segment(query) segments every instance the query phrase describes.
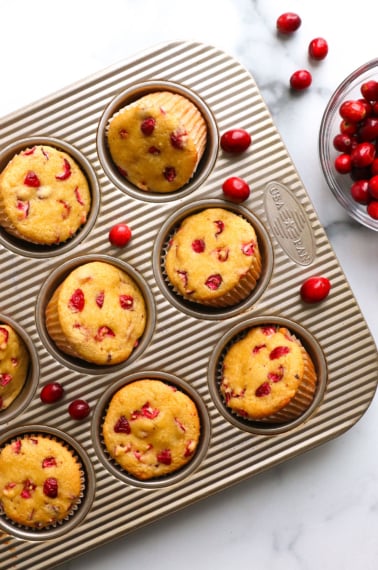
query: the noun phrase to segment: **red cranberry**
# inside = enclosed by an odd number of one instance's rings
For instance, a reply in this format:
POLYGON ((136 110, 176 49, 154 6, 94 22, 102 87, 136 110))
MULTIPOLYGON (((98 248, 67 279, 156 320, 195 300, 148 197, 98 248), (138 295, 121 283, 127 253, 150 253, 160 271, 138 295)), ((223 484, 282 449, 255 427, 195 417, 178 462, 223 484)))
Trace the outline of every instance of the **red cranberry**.
POLYGON ((333 142, 333 144, 334 148, 340 152, 345 153, 347 153, 351 151, 352 145, 352 137, 347 134, 339 133, 334 137, 333 142))
POLYGON ((292 89, 297 90, 302 90, 306 89, 311 85, 312 81, 312 75, 308 70, 302 69, 296 71, 291 75, 290 80, 290 85, 292 89))
POLYGON ((339 112, 341 117, 345 120, 352 123, 356 123, 361 121, 365 118, 366 114, 366 108, 364 104, 360 101, 356 100, 346 100, 340 105, 339 112))
POLYGON ((340 124, 340 132, 344 134, 351 135, 351 136, 356 134, 358 130, 358 126, 357 123, 351 122, 344 119, 343 119, 340 124))
POLYGON ((378 200, 378 175, 375 175, 370 178, 368 182, 368 189, 371 196, 373 198, 376 200, 378 200))
POLYGON ((63 397, 64 391, 62 385, 58 382, 52 382, 45 385, 42 389, 40 393, 40 398, 42 402, 47 404, 54 403, 58 401, 63 397))
POLYGON ((76 420, 81 420, 85 418, 89 415, 90 411, 90 406, 85 400, 81 399, 76 399, 69 404, 68 408, 68 412, 71 417, 76 420))
POLYGON ((132 236, 132 233, 130 228, 127 224, 123 223, 118 223, 110 229, 109 234, 109 240, 112 245, 116 247, 124 247, 130 240, 132 236))
POLYGON ((359 136, 362 141, 375 141, 378 137, 378 117, 367 117, 366 119, 360 127, 358 133, 359 136))
POLYGON ((56 478, 52 477, 45 479, 43 486, 43 492, 47 497, 52 498, 56 498, 58 494, 58 482, 56 478))
POLYGON ((312 40, 309 45, 308 51, 311 58, 317 60, 324 60, 328 53, 328 42, 323 38, 319 37, 312 40))
POLYGON ((335 159, 334 164, 335 168, 339 173, 344 174, 349 173, 351 170, 351 156, 348 154, 343 153, 343 154, 338 155, 335 159))
POLYGON ((369 216, 373 219, 378 220, 378 201, 374 200, 373 199, 367 206, 367 212, 369 216))
POLYGON ((373 102, 378 100, 378 81, 373 80, 369 80, 369 81, 364 82, 361 86, 360 90, 363 97, 368 101, 373 102))
POLYGON ((250 187, 246 181, 238 177, 230 177, 223 182, 222 188, 224 195, 229 199, 236 202, 241 202, 246 201, 250 194, 250 187))
POLYGON ((370 201, 370 196, 368 188, 368 180, 362 179, 354 182, 351 187, 351 194, 353 199, 358 203, 365 205, 370 201))
POLYGON ((236 154, 244 152, 250 146, 251 142, 251 137, 249 133, 243 129, 232 129, 227 131, 221 136, 220 145, 223 150, 229 153, 236 154))
POLYGON ((287 12, 282 14, 277 18, 276 25, 277 30, 281 33, 288 34, 296 31, 300 27, 301 23, 301 19, 298 14, 291 12, 287 12))
POLYGON ((300 290, 300 294, 303 301, 307 303, 315 303, 319 302, 323 300, 327 297, 329 293, 331 288, 331 284, 329 280, 325 277, 319 276, 312 276, 305 280, 302 284, 300 290))
POLYGON ((372 143, 368 142, 362 142, 355 147, 352 151, 351 156, 351 162, 353 166, 359 168, 363 168, 370 165, 373 161, 375 157, 375 147, 372 143))

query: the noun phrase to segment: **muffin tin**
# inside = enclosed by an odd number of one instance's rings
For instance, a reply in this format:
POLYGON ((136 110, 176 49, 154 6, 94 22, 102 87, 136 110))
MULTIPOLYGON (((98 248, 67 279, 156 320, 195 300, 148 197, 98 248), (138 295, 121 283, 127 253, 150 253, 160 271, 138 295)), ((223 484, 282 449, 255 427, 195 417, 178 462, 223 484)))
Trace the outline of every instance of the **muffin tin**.
POLYGON ((67 559, 92 549, 338 436, 353 426, 368 408, 376 390, 378 366, 376 345, 299 176, 251 74, 235 60, 215 47, 199 43, 178 41, 163 44, 116 65, 2 119, 0 166, 9 160, 10 149, 22 148, 31 141, 50 141, 80 155, 92 188, 94 206, 86 227, 68 243, 50 249, 25 246, 0 233, 1 288, 0 311, 4 321, 13 321, 22 332, 32 355, 32 369, 25 392, 0 417, 0 446, 20 433, 44 432, 65 439, 81 456, 87 475, 82 505, 67 523, 40 532, 17 528, 0 514, 0 557, 5 565, 19 570, 34 567, 49 569, 67 559), (70 268, 88 259, 105 259, 126 268, 138 280, 148 304, 149 321, 140 345, 126 363, 112 367, 96 367, 59 355, 44 331, 43 312, 52 288, 70 268), (195 176, 185 188, 169 195, 144 194, 122 181, 111 165, 104 138, 108 117, 125 102, 161 87, 187 95, 202 110, 209 127, 209 144, 195 176), (202 433, 201 445, 189 465, 170 477, 143 484, 129 477, 108 460, 99 429, 107 403, 117 387, 141 377, 163 378, 192 395, 200 410, 202 433), (163 265, 165 245, 177 222, 187 213, 212 205, 229 208, 253 221, 263 253, 263 275, 253 295, 237 307, 217 310, 184 303, 176 297, 165 280, 163 265), (320 381, 311 407, 297 421, 281 425, 242 421, 228 413, 218 391, 220 363, 226 344, 254 324, 284 324, 302 339, 314 360, 320 381), (315 274, 327 276, 333 285, 329 297, 318 305, 304 305, 298 291, 305 278, 315 274), (229 156, 219 148, 220 133, 235 127, 248 129, 252 136, 252 145, 243 155, 229 156), (232 174, 247 179, 253 192, 242 206, 223 199, 221 185, 232 174), (133 238, 125 248, 112 248, 107 237, 111 226, 125 220, 133 230, 133 238), (52 405, 41 404, 38 391, 50 381, 60 381, 66 390, 64 400, 52 405), (67 412, 68 403, 76 398, 86 398, 93 411, 84 421, 72 421, 67 412))

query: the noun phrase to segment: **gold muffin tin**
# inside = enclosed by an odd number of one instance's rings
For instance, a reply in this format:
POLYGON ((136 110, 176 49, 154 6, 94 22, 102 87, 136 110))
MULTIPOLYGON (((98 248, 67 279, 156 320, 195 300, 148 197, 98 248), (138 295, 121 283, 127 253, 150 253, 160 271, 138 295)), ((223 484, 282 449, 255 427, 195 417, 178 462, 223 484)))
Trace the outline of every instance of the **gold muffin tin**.
POLYGON ((157 46, 3 118, 0 139, 0 170, 16 151, 38 142, 52 144, 68 150, 84 168, 91 185, 93 204, 87 224, 69 243, 48 248, 23 243, 0 230, 0 259, 2 270, 0 290, 0 320, 14 323, 22 333, 33 358, 26 388, 10 408, 0 413, 0 446, 22 433, 48 433, 66 440, 81 458, 86 475, 86 490, 76 513, 60 526, 42 531, 18 528, 0 514, 0 558, 5 567, 50 569, 70 557, 77 556, 336 437, 353 426, 368 408, 377 387, 378 365, 376 345, 299 176, 251 74, 234 59, 210 45, 179 41, 157 46), (148 304, 148 323, 140 344, 129 360, 113 368, 91 366, 58 353, 44 329, 43 311, 52 290, 70 268, 92 259, 103 259, 127 269, 137 280, 148 304), (107 153, 105 136, 108 118, 124 104, 149 91, 163 88, 184 94, 199 106, 209 127, 209 144, 195 176, 185 188, 170 195, 146 194, 128 184, 113 167, 107 153), (192 395, 200 409, 202 437, 198 452, 185 469, 169 477, 143 483, 134 480, 113 464, 107 455, 99 432, 107 403, 117 387, 141 377, 162 378, 192 395), (256 229, 264 262, 263 275, 254 293, 237 307, 215 310, 182 301, 170 288, 164 273, 164 254, 167 240, 182 216, 212 205, 228 208, 251 220, 256 229), (320 382, 312 405, 297 421, 281 425, 241 421, 226 410, 218 389, 222 355, 226 346, 249 326, 266 323, 286 324, 302 340, 313 358, 320 382), (327 276, 333 285, 329 297, 321 303, 309 306, 300 301, 299 288, 306 277, 317 274, 327 276), (227 155, 219 147, 220 134, 231 128, 244 128, 252 134, 252 146, 240 156, 227 155), (236 175, 247 180, 252 190, 250 198, 241 206, 224 199, 221 188, 225 178, 236 175), (112 247, 107 237, 111 226, 124 220, 132 227, 133 239, 124 249, 112 247), (41 404, 39 390, 50 381, 60 381, 65 387, 65 399, 53 405, 41 404), (66 407, 74 398, 86 398, 93 412, 84 421, 72 421, 66 407))

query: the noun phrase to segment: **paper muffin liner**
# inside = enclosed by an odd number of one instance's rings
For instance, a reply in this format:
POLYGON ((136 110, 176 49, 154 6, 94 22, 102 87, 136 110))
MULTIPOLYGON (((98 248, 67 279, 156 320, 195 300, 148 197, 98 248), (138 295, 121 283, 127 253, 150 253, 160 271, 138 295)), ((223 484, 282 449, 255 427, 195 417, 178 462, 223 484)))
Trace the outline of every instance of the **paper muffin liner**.
POLYGON ((107 469, 116 477, 128 485, 145 488, 160 488, 172 485, 181 481, 197 469, 205 457, 210 441, 210 423, 206 407, 198 393, 182 379, 174 375, 160 371, 152 370, 146 370, 129 375, 120 379, 107 390, 99 401, 94 413, 92 428, 92 436, 99 458, 107 469), (107 450, 102 431, 103 426, 112 397, 127 384, 148 379, 157 380, 181 391, 192 400, 196 407, 199 418, 200 426, 199 439, 195 451, 186 463, 172 472, 157 476, 143 479, 131 474, 114 459, 107 450))
POLYGON ((79 469, 80 474, 81 488, 79 494, 73 501, 65 516, 60 519, 47 524, 25 525, 13 520, 2 510, 0 504, 0 517, 3 521, 3 526, 6 525, 7 531, 13 533, 21 538, 25 538, 29 540, 42 540, 61 535, 80 522, 87 513, 92 502, 94 493, 93 482, 94 473, 88 459, 84 460, 77 446, 74 441, 70 442, 68 436, 61 437, 52 432, 59 432, 51 427, 41 430, 38 429, 29 431, 22 430, 15 430, 15 433, 1 443, 0 449, 11 443, 24 438, 24 437, 33 438, 43 437, 56 442, 63 446, 71 454, 79 469))

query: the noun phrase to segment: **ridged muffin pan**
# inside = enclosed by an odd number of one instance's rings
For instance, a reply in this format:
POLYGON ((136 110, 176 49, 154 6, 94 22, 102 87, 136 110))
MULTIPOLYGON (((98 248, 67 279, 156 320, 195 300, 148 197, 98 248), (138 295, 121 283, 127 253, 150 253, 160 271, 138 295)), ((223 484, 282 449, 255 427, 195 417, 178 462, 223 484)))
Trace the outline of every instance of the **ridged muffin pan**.
POLYGON ((0 447, 18 434, 43 432, 65 439, 80 457, 86 474, 81 505, 68 521, 41 532, 16 527, 0 513, 0 558, 4 567, 50 569, 66 560, 110 541, 336 437, 352 427, 363 416, 375 393, 378 375, 377 349, 371 334, 301 180, 252 75, 232 57, 214 47, 196 42, 175 41, 155 47, 1 119, 0 166, 4 166, 14 151, 42 141, 66 149, 80 162, 90 182, 93 206, 86 225, 67 243, 49 248, 24 244, 0 231, 0 259, 1 267, 0 306, 1 320, 14 323, 31 351, 31 368, 26 387, 8 411, 0 412, 0 447), (42 316, 50 294, 71 267, 92 259, 102 259, 123 267, 139 282, 149 312, 145 334, 131 357, 121 365, 96 367, 61 355, 48 338, 42 316), (164 88, 185 95, 198 106, 207 122, 209 135, 206 151, 192 180, 182 189, 167 196, 143 192, 126 183, 112 165, 106 146, 107 119, 126 103, 147 92, 164 88), (201 442, 193 458, 182 470, 170 476, 142 484, 120 470, 108 457, 100 433, 106 406, 115 390, 135 378, 159 378, 190 394, 196 403, 201 417, 201 442), (255 292, 238 306, 225 309, 205 308, 183 301, 171 290, 164 271, 164 257, 169 237, 185 214, 214 205, 229 209, 250 220, 255 227, 263 259, 263 273, 255 292), (251 325, 284 324, 298 336, 313 359, 318 378, 317 392, 309 409, 294 421, 279 425, 246 421, 229 413, 219 392, 222 360, 225 349, 251 325), (303 304, 299 292, 302 282, 311 275, 325 275, 332 283, 330 295, 319 304, 303 304), (252 146, 238 157, 225 154, 220 147, 220 135, 230 128, 244 128, 252 134, 252 146), (241 205, 227 201, 222 194, 222 181, 235 174, 250 183, 251 197, 241 205), (127 222, 133 230, 132 240, 123 248, 112 247, 107 236, 111 227, 120 221, 127 222), (65 397, 54 405, 43 404, 38 396, 42 387, 53 380, 63 383, 65 397), (85 420, 75 421, 67 414, 68 403, 78 397, 88 400, 92 412, 85 420))

